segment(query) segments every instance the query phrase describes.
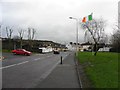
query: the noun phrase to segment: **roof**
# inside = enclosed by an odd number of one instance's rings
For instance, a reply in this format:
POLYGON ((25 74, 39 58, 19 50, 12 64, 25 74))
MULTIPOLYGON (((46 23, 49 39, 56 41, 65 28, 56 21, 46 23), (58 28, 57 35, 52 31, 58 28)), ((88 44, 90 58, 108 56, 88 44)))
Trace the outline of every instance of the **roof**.
POLYGON ((80 44, 82 45, 92 45, 92 43, 86 42, 84 43, 80 44))

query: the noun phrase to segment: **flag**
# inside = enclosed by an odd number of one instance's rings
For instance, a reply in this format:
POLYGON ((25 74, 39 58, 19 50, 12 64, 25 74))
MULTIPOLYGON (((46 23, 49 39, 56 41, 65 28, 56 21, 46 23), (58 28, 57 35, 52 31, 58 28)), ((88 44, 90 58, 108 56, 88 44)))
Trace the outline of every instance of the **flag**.
POLYGON ((84 17, 82 21, 82 22, 86 22, 86 17, 84 17))
POLYGON ((86 17, 83 17, 82 22, 84 23, 88 21, 91 21, 92 19, 92 14, 94 13, 92 13, 86 17))
POLYGON ((88 16, 88 21, 91 21, 92 19, 92 14, 88 16))

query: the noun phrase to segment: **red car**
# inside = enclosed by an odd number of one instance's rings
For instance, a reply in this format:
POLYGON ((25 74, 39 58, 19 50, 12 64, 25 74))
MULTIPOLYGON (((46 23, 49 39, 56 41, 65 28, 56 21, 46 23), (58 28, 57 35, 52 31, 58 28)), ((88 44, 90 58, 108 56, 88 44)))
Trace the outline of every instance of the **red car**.
POLYGON ((15 49, 17 50, 12 50, 13 55, 14 54, 27 55, 31 55, 32 53, 31 52, 24 49, 15 49))

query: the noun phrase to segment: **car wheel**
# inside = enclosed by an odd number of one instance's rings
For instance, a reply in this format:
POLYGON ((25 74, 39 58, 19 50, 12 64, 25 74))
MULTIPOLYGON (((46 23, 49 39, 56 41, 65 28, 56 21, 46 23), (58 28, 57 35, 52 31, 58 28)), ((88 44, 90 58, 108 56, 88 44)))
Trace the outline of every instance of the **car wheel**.
POLYGON ((16 55, 16 53, 13 53, 13 55, 16 55))
POLYGON ((25 56, 27 56, 27 53, 24 53, 25 56))

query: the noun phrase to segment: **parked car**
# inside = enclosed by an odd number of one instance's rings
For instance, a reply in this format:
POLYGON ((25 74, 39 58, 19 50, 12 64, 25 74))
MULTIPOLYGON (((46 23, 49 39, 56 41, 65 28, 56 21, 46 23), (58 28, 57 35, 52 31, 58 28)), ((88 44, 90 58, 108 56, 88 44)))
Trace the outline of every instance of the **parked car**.
POLYGON ((60 51, 58 50, 54 50, 53 53, 56 54, 60 54, 60 51))
POLYGON ((12 50, 13 55, 14 54, 25 55, 29 55, 29 57, 32 53, 31 52, 24 49, 14 49, 16 50, 12 50))

